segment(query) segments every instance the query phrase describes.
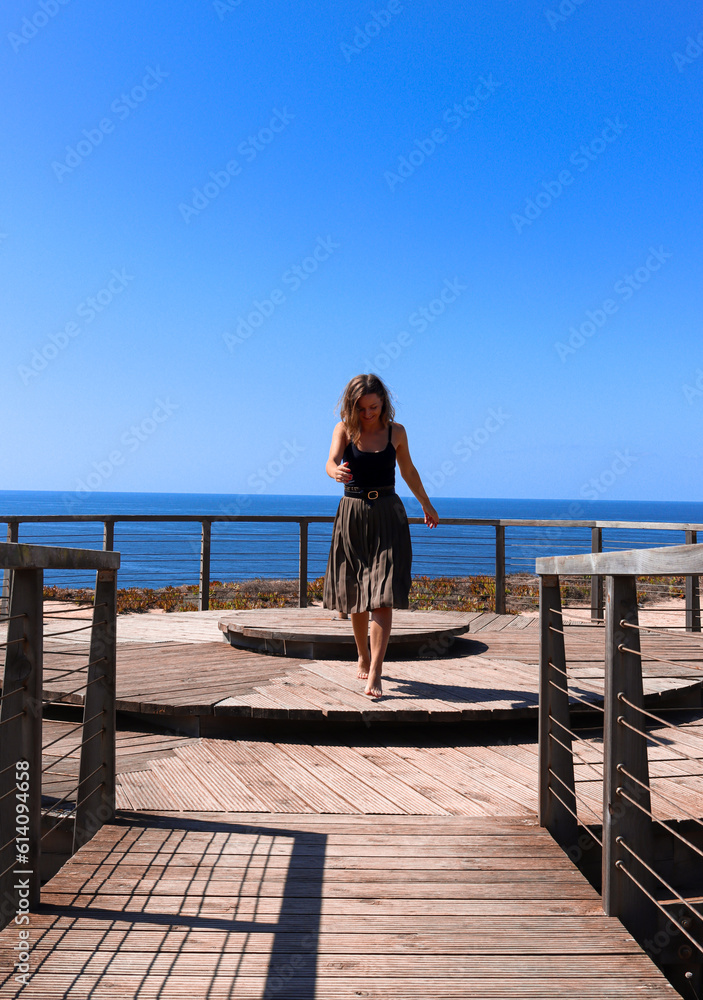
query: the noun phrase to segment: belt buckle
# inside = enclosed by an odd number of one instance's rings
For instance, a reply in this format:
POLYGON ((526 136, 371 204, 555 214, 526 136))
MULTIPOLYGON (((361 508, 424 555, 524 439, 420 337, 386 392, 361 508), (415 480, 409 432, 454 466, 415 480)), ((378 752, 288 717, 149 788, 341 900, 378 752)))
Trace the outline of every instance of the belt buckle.
POLYGON ((367 499, 372 500, 373 500, 377 499, 379 495, 378 491, 375 490, 367 492, 367 499))

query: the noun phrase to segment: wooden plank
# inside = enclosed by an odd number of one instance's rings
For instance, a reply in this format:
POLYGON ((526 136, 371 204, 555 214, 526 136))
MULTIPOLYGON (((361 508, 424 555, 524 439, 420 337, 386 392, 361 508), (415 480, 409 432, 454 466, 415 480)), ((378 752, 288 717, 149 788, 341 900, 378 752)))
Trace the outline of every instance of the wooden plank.
POLYGON ((243 741, 242 745, 247 748, 251 755, 266 772, 277 775, 281 781, 302 798, 315 810, 321 812, 346 812, 353 811, 348 801, 334 792, 329 788, 320 786, 310 771, 280 749, 271 745, 243 741))
POLYGON ((553 557, 541 557, 536 560, 537 574, 588 575, 597 574, 612 576, 628 576, 703 574, 703 545, 685 545, 616 551, 603 553, 593 553, 553 557))
POLYGON ((120 564, 120 555, 116 552, 107 552, 98 550, 45 546, 21 543, 0 542, 0 565, 11 568, 22 568, 32 570, 50 569, 117 570, 120 564))

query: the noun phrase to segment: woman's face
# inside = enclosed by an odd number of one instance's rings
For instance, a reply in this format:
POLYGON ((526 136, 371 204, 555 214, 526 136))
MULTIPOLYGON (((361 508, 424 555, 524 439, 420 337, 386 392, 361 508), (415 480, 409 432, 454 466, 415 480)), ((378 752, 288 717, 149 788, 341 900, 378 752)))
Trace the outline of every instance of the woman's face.
POLYGON ((368 394, 361 397, 357 403, 357 407, 362 425, 366 427, 372 425, 379 420, 382 412, 383 405, 380 397, 376 394, 368 394))

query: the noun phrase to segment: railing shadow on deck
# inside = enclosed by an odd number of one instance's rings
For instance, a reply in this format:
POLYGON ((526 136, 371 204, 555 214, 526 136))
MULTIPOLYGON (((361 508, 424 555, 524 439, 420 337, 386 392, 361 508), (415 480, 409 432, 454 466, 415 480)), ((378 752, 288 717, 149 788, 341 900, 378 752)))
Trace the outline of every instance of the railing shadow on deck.
POLYGON ((0 701, 0 928, 38 905, 42 872, 42 855, 62 834, 69 853, 88 841, 102 824, 115 817, 115 726, 116 576, 120 561, 119 553, 0 543, 0 567, 13 572, 7 615, 0 622, 7 624, 3 683, 0 701), (91 629, 88 663, 81 652, 76 667, 63 673, 71 676, 72 693, 85 690, 83 720, 75 729, 81 730, 79 776, 77 785, 60 798, 42 797, 42 780, 64 757, 55 758, 46 768, 42 764, 43 658, 53 652, 43 647, 43 571, 58 568, 66 570, 96 570, 95 594, 90 625, 76 625, 75 617, 69 610, 57 616, 67 623, 61 634, 91 629))
MULTIPOLYGON (((266 998, 294 997, 298 1000, 313 1000, 316 993, 317 961, 327 836, 291 828, 123 811, 105 832, 117 834, 111 850, 103 836, 98 838, 99 862, 92 860, 92 852, 77 856, 71 871, 62 873, 62 885, 72 882, 76 891, 64 890, 65 904, 42 903, 38 913, 94 923, 102 936, 117 926, 122 934, 115 956, 129 948, 128 935, 133 931, 140 937, 149 924, 175 932, 166 949, 152 948, 153 955, 159 954, 159 968, 133 975, 133 992, 120 992, 124 998, 141 996, 148 979, 156 974, 167 992, 169 975, 182 976, 182 962, 197 962, 199 979, 210 984, 203 990, 230 988, 232 992, 250 977, 263 979, 261 995, 266 998), (213 902, 208 913, 208 899, 222 900, 216 889, 225 884, 234 914, 224 915, 222 902, 213 902), (116 891, 124 894, 124 905, 116 909, 100 906, 101 891, 113 899, 116 891), (125 863, 136 872, 132 891, 126 890, 118 866, 125 863), (277 914, 260 912, 261 900, 281 901, 277 914), (224 939, 213 934, 212 945, 203 943, 203 932, 224 932, 224 939), (182 867, 189 868, 178 895, 174 891, 182 867), (272 943, 256 942, 255 935, 273 936, 272 943), (116 873, 121 889, 115 890, 109 882, 116 873), (82 891, 89 894, 85 906, 78 902, 82 891), (160 894, 160 878, 169 884, 160 894), (288 865, 271 864, 276 857, 288 865), (161 841, 153 840, 157 832, 164 835, 161 841), (165 899, 172 902, 168 910, 163 904, 165 899), (282 888, 280 872, 286 872, 282 888)), ((111 982, 118 974, 107 957, 93 988, 99 993, 103 976, 111 982)), ((33 975, 42 973, 41 963, 31 970, 33 975)), ((87 969, 75 969, 76 981, 87 969)))
POLYGON ((703 573, 703 544, 672 547, 537 559, 540 585, 539 820, 601 892, 604 912, 620 920, 684 995, 700 994, 703 981, 703 821, 699 812, 694 814, 650 783, 649 748, 676 744, 680 758, 701 764, 703 740, 677 726, 677 720, 644 709, 642 670, 643 658, 676 667, 677 643, 686 642, 687 664, 703 667, 703 641, 698 662, 691 664, 690 649, 697 636, 639 626, 636 577, 703 573), (605 620, 581 627, 605 629, 605 694, 603 706, 586 705, 571 685, 564 638, 577 642, 564 622, 560 588, 560 574, 605 578, 605 620), (602 812, 585 798, 575 781, 575 762, 603 784, 602 812), (660 657, 643 652, 641 638, 649 633, 670 635, 669 651, 660 657), (602 728, 576 732, 575 717, 586 708, 600 712, 602 728), (698 757, 685 751, 698 739, 698 757), (598 738, 602 735, 602 756, 598 759, 598 738), (662 738, 660 728, 671 734, 662 738), (600 873, 593 870, 599 859, 600 873))

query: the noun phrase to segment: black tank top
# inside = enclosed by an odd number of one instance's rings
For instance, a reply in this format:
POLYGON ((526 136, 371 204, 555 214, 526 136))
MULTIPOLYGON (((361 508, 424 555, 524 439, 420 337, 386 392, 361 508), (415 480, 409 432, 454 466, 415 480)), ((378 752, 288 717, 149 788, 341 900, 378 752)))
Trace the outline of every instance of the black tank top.
POLYGON ((395 474, 396 452, 391 440, 392 434, 392 424, 389 424, 389 434, 386 448, 378 452, 368 452, 360 451, 354 443, 350 442, 345 449, 342 459, 347 462, 353 477, 347 485, 369 490, 395 485, 395 474))

